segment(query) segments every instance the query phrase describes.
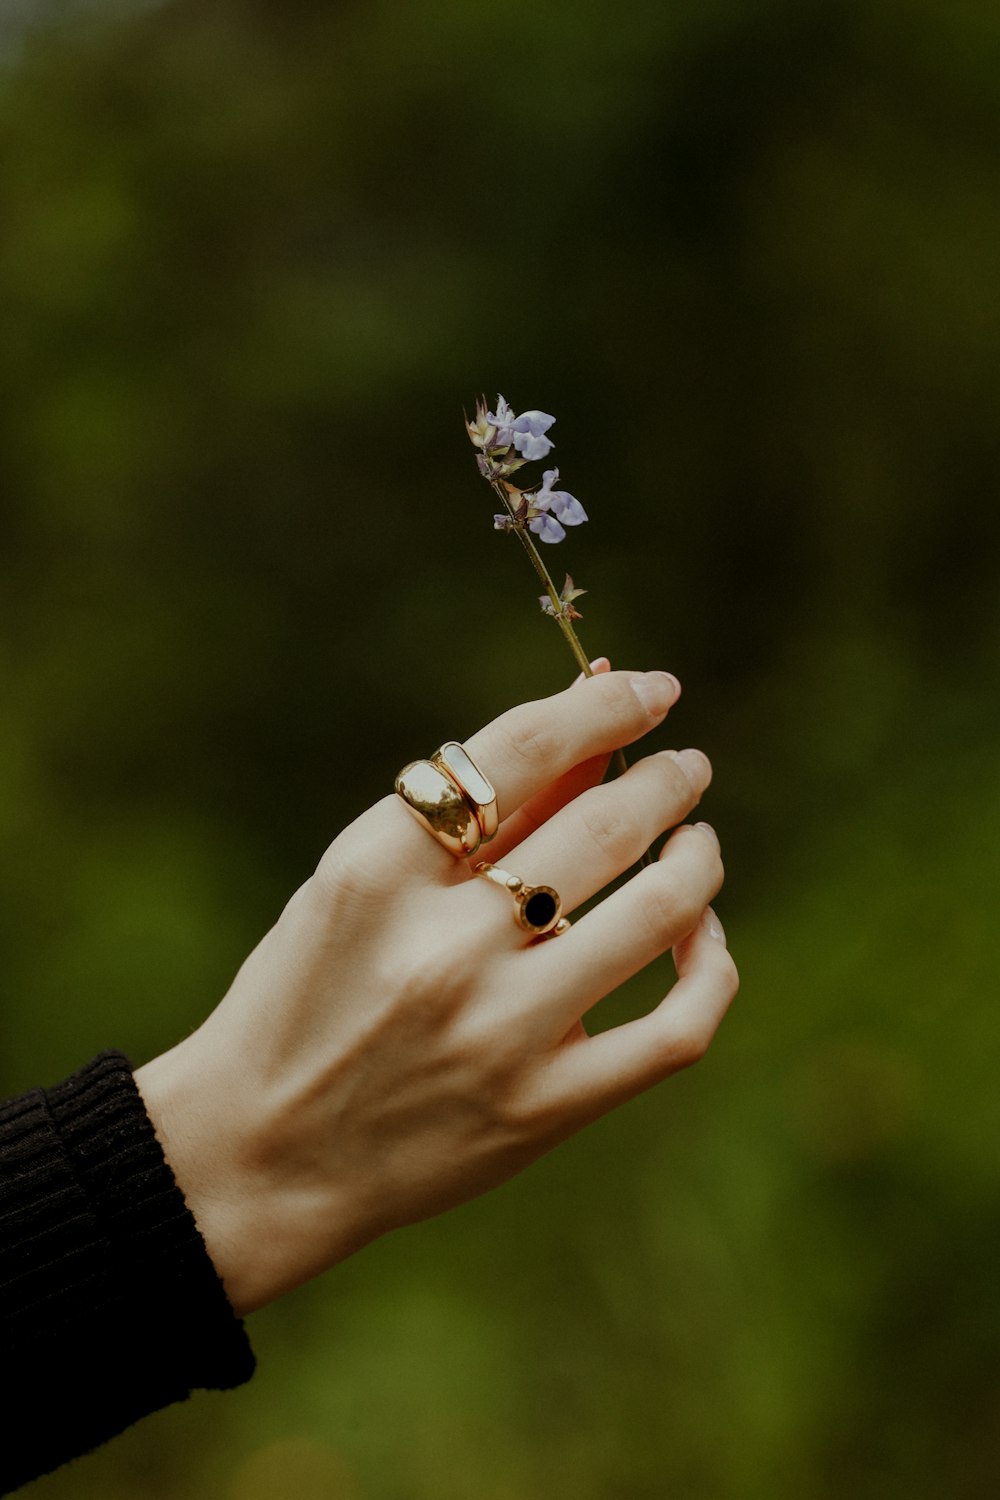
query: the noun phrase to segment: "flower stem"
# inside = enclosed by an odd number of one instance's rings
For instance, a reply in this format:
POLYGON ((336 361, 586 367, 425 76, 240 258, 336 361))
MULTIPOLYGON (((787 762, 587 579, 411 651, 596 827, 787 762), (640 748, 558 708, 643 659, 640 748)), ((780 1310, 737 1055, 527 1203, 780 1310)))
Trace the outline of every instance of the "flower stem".
POLYGON ((570 621, 565 616, 560 595, 527 529, 516 521, 509 497, 501 481, 495 480, 491 485, 515 523, 513 528, 529 557, 542 584, 552 602, 555 618, 584 676, 593 676, 588 658, 570 621))
MULTIPOLYGON (((518 522, 507 491, 500 479, 492 479, 491 485, 514 523, 513 527, 553 605, 554 616, 572 653, 584 676, 590 677, 594 675, 588 658, 570 620, 566 618, 559 593, 525 525, 518 522)), ((612 758, 618 775, 624 774, 629 767, 623 750, 619 748, 613 754, 612 758)), ((652 865, 652 857, 648 849, 641 858, 640 866, 652 865)))

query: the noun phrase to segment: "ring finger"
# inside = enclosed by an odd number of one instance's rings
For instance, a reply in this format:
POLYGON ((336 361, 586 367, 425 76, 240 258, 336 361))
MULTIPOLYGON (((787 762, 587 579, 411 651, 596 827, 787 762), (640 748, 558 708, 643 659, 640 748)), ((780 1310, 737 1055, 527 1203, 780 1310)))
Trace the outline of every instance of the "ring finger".
MULTIPOLYGON (((501 821, 500 846, 508 845, 504 823, 525 805, 582 762, 600 757, 641 737, 663 719, 680 691, 676 680, 664 672, 619 672, 600 673, 550 698, 517 706, 464 742, 464 750, 495 791, 501 821)), ((401 818, 399 797, 379 803, 374 824, 392 841, 396 857, 412 869, 428 873, 432 869, 452 881, 463 866, 424 828, 416 838, 417 825, 409 818, 401 818)), ((370 854, 373 846, 369 828, 365 830, 370 854)))
POLYGON ((530 885, 545 885, 557 889, 564 914, 569 913, 635 863, 658 835, 682 821, 693 809, 711 779, 711 764, 699 750, 665 751, 636 762, 622 777, 583 792, 504 857, 504 867, 530 885))
POLYGON ((525 957, 536 969, 532 991, 545 993, 544 1020, 558 1037, 599 1001, 693 931, 702 912, 722 887, 724 875, 718 840, 708 824, 677 828, 654 865, 643 870, 593 908, 556 942, 539 944, 525 957))

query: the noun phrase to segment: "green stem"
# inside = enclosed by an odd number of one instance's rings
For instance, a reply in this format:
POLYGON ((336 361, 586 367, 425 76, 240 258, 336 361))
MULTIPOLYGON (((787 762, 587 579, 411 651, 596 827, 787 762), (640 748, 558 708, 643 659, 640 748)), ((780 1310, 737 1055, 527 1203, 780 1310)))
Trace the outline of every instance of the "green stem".
POLYGON ((584 676, 592 676, 593 672, 587 656, 571 623, 563 614, 563 603, 551 577, 530 535, 525 527, 517 523, 508 494, 501 481, 497 480, 491 482, 494 490, 515 522, 514 529, 530 559, 540 580, 552 603, 556 620, 584 676))
MULTIPOLYGON (((584 676, 590 677, 594 675, 588 658, 570 620, 565 617, 562 599, 526 527, 518 522, 507 491, 500 479, 494 479, 489 482, 514 523, 513 527, 553 605, 554 616, 572 653, 584 676)), ((612 759, 619 775, 623 775, 629 766, 623 750, 619 748, 613 754, 612 759)), ((640 861, 641 866, 652 865, 652 857, 647 849, 640 861)))

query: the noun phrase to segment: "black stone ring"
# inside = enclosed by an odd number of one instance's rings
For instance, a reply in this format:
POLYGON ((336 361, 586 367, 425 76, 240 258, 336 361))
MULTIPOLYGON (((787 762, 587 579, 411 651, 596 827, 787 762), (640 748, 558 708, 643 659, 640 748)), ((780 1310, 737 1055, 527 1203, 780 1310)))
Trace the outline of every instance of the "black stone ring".
POLYGON ((561 917, 561 902, 557 892, 550 886, 530 886, 520 878, 492 864, 484 862, 476 865, 475 872, 508 891, 514 898, 514 918, 520 927, 536 936, 551 933, 558 935, 566 931, 570 925, 569 919, 561 917))

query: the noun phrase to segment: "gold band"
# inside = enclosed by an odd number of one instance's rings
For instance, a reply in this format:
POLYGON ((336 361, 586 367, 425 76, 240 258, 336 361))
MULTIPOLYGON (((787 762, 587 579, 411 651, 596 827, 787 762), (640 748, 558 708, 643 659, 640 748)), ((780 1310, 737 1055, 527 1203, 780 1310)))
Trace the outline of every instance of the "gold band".
POLYGON ((464 748, 456 742, 446 742, 431 756, 431 763, 445 771, 458 786, 473 809, 480 826, 483 842, 487 842, 494 837, 499 826, 499 817, 496 793, 492 785, 464 748))
POLYGON ((568 919, 561 916, 561 898, 551 886, 530 886, 519 877, 486 861, 476 865, 475 873, 506 890, 514 899, 514 918, 520 927, 534 935, 550 933, 557 935, 564 933, 571 925, 568 919))
POLYGON ((455 742, 446 742, 430 759, 412 762, 397 775, 395 791, 425 828, 454 856, 460 858, 473 854, 483 842, 493 838, 499 825, 496 793, 488 780, 465 750, 455 742))

